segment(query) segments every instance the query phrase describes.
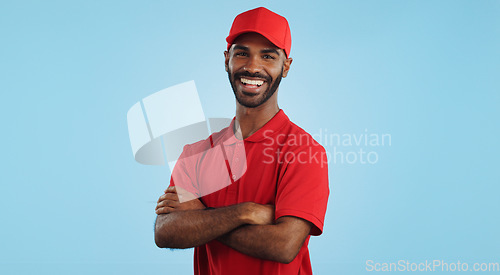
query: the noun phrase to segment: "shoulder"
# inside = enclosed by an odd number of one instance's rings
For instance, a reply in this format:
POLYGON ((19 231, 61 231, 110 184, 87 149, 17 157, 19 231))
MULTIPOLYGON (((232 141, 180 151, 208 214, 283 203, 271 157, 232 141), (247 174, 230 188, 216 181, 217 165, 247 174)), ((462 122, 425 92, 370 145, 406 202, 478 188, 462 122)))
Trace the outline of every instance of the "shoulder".
POLYGON ((204 152, 210 149, 215 144, 217 144, 221 142, 225 132, 226 131, 228 130, 228 126, 220 131, 212 134, 205 139, 195 142, 196 143, 186 144, 183 148, 183 154, 189 156, 204 152))
POLYGON ((287 145, 291 146, 296 150, 302 151, 305 150, 316 152, 325 152, 324 147, 312 137, 313 136, 296 124, 291 121, 290 120, 285 130, 286 134, 285 137, 287 145))

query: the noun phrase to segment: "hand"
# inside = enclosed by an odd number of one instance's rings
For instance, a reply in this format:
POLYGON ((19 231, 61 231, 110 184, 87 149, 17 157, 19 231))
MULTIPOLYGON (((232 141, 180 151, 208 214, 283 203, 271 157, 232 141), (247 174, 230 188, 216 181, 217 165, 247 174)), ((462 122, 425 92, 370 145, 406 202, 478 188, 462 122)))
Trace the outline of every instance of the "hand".
POLYGON ((269 225, 274 224, 274 219, 275 207, 272 205, 265 205, 254 203, 246 203, 245 208, 245 212, 244 216, 248 224, 261 225, 269 225))
POLYGON ((158 200, 157 205, 155 209, 156 214, 167 214, 176 211, 183 210, 187 210, 206 209, 205 205, 193 194, 179 187, 171 186, 165 190, 165 194, 161 195, 158 200))

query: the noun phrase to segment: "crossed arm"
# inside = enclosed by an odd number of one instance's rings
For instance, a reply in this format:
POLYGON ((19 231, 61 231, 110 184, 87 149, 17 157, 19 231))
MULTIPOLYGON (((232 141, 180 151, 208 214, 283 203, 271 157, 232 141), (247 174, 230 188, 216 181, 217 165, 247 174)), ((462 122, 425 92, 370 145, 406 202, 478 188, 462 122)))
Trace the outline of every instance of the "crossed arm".
POLYGON ((188 248, 202 245, 215 239, 236 250, 247 255, 263 259, 277 261, 283 263, 289 263, 295 258, 308 235, 312 226, 309 222, 299 218, 290 216, 279 217, 274 223, 274 207, 270 205, 264 205, 248 202, 220 208, 207 210, 201 201, 185 191, 177 190, 173 187, 169 187, 159 199, 156 208, 157 217, 155 227, 155 241, 158 247, 165 248, 188 248))

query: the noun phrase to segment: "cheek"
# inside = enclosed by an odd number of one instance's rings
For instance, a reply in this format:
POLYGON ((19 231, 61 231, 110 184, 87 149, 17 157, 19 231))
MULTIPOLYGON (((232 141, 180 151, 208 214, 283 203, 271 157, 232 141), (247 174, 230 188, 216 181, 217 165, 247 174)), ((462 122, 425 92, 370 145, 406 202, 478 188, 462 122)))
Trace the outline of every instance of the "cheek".
POLYGON ((274 80, 278 78, 282 73, 283 72, 282 67, 276 67, 275 69, 274 67, 272 71, 269 71, 270 74, 273 79, 274 80))
POLYGON ((230 71, 234 72, 236 71, 244 66, 244 63, 240 61, 239 63, 237 60, 232 59, 228 64, 228 67, 230 71))

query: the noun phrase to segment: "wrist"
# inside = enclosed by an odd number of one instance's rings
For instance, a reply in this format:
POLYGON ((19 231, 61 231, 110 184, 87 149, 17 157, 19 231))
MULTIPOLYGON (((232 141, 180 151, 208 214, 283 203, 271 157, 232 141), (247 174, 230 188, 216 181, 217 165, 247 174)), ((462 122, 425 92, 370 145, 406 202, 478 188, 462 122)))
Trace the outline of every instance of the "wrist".
POLYGON ((252 202, 244 202, 246 203, 241 203, 237 205, 236 204, 238 218, 242 224, 252 224, 254 221, 252 214, 254 212, 250 209, 252 209, 252 202))

